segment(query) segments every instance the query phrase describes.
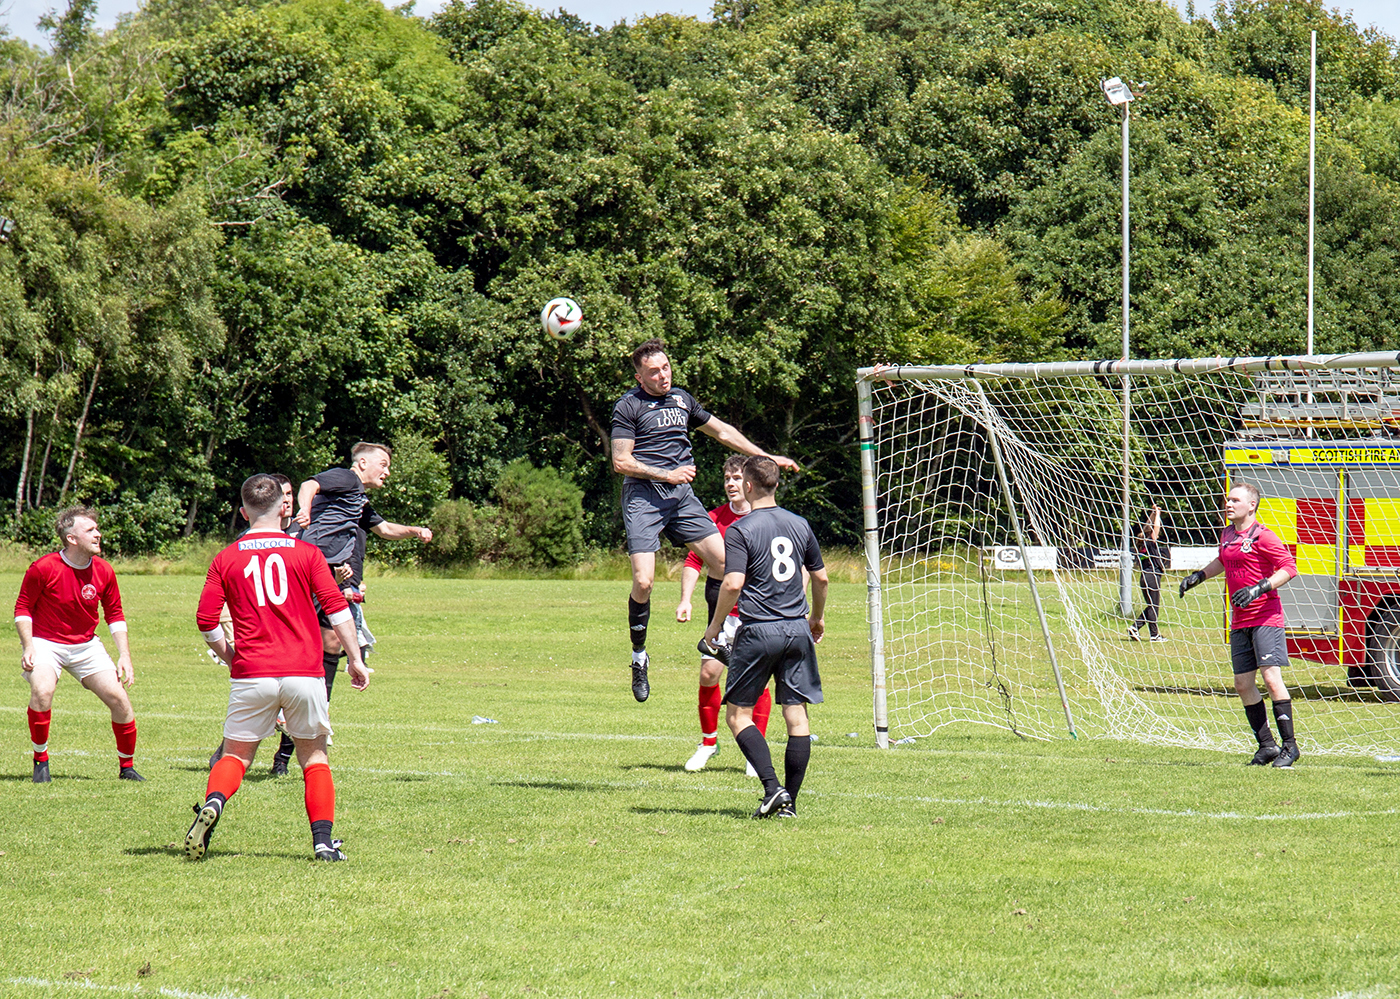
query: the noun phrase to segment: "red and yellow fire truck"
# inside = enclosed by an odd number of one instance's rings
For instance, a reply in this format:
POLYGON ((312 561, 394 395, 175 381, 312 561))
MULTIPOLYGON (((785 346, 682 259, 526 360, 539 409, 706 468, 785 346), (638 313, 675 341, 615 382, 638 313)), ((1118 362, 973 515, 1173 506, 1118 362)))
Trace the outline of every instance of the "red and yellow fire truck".
POLYGON ((1378 438, 1329 441, 1294 439, 1228 441, 1224 453, 1225 479, 1256 482, 1262 494, 1258 516, 1294 553, 1300 575, 1280 591, 1286 620, 1289 656, 1346 668, 1351 686, 1373 686, 1387 700, 1400 700, 1400 441, 1378 438))

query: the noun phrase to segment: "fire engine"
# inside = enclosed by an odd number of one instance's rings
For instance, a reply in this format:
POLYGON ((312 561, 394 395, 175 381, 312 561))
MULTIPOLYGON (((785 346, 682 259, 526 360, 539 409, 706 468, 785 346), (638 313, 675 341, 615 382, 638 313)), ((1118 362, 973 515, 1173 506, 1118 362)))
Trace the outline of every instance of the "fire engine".
POLYGON ((1385 700, 1400 701, 1400 434, 1400 405, 1395 386, 1371 371, 1310 373, 1273 373, 1256 378, 1259 402, 1243 407, 1240 438, 1224 444, 1224 470, 1227 490, 1231 480, 1251 480, 1262 490, 1257 519, 1272 530, 1296 557, 1299 576, 1279 591, 1285 615, 1289 656, 1345 668, 1351 686, 1373 686, 1385 700))

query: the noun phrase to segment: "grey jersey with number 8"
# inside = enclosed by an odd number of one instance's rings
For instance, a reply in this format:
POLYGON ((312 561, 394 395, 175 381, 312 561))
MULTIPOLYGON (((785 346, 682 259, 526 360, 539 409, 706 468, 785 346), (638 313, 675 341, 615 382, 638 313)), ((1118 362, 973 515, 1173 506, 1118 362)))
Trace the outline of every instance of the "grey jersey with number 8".
POLYGON ((725 537, 725 572, 744 572, 746 578, 739 600, 739 616, 744 623, 802 619, 809 614, 801 568, 814 571, 824 567, 819 546, 807 520, 780 507, 763 507, 754 510, 728 528, 725 537))

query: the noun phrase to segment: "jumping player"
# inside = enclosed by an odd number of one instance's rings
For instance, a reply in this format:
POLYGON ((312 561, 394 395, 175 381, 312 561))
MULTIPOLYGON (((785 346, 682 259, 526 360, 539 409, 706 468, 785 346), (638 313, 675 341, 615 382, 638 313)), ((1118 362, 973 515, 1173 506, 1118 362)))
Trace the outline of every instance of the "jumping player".
POLYGON ((729 528, 725 537, 725 572, 715 612, 703 640, 714 646, 726 616, 739 599, 741 624, 730 654, 726 720, 740 748, 763 784, 763 794, 753 818, 796 816, 796 801, 810 759, 810 731, 806 705, 823 701, 814 645, 823 637, 828 579, 818 544, 806 520, 776 505, 774 495, 780 476, 775 460, 758 455, 744 461, 743 486, 752 511, 729 528), (753 708, 771 676, 776 679, 777 700, 781 705, 788 732, 783 783, 778 783, 767 742, 753 723, 753 708), (808 569, 812 583, 812 601, 809 613, 801 569, 808 569))
POLYGON ((200 597, 196 619, 200 632, 219 657, 230 665, 232 679, 223 754, 209 774, 204 804, 194 806, 195 818, 185 837, 184 850, 191 861, 202 858, 229 798, 236 792, 261 740, 273 734, 279 709, 295 744, 305 783, 305 804, 311 828, 315 860, 336 861, 346 859, 338 840, 333 840, 334 786, 325 750, 330 729, 323 674, 317 659, 317 615, 313 596, 350 649, 349 674, 355 689, 366 689, 369 678, 358 655, 350 611, 322 554, 314 547, 281 531, 281 488, 271 475, 255 474, 242 483, 241 498, 250 529, 213 559, 200 597), (219 606, 227 602, 239 642, 230 648, 218 623, 219 606))
MULTIPOLYGON (((696 474, 690 443, 690 428, 695 427, 731 449, 745 455, 767 455, 733 427, 704 410, 685 389, 673 388, 671 365, 662 340, 652 338, 636 348, 631 356, 638 385, 623 396, 613 408, 611 431, 612 469, 623 475, 622 510, 633 577, 628 607, 629 630, 632 642, 632 693, 639 703, 650 697, 646 640, 655 570, 655 557, 663 531, 674 543, 686 545, 702 559, 712 577, 722 576, 724 550, 718 530, 689 486, 696 474)), ((797 471, 797 464, 784 456, 771 458, 782 468, 797 471)))
POLYGON ((113 566, 100 557, 101 535, 94 510, 85 506, 63 509, 54 523, 63 548, 33 562, 25 572, 15 607, 15 623, 22 649, 21 668, 32 690, 27 712, 33 752, 33 783, 51 782, 48 749, 53 697, 60 674, 66 670, 109 708, 118 757, 120 779, 144 781, 132 765, 138 729, 126 690, 134 681, 127 630, 113 566), (100 640, 95 637, 99 605, 119 654, 115 665, 100 640))
MULTIPOLYGON (((722 696, 719 683, 725 667, 721 659, 707 653, 702 640, 698 698, 701 741, 692 757, 684 764, 687 772, 700 771, 719 750, 717 732, 722 696)), ((708 512, 723 538, 729 526, 750 511, 743 489, 743 456, 731 454, 723 466, 725 491, 728 501, 708 512)), ((682 569, 681 596, 676 612, 677 622, 688 622, 692 615, 692 599, 703 564, 696 552, 689 552, 682 569)), ((753 711, 754 723, 765 737, 771 709, 771 696, 766 685, 753 711)), ((736 607, 725 619, 718 642, 725 650, 731 648, 739 621, 736 607)), ((721 583, 720 577, 707 576, 704 593, 708 611, 706 622, 713 618, 721 583)))
POLYGON ((1222 532, 1218 557, 1205 567, 1184 577, 1178 592, 1183 597, 1189 589, 1224 571, 1232 609, 1230 641, 1234 683, 1259 748, 1248 764, 1290 768, 1301 756, 1295 739, 1291 697, 1282 678, 1282 668, 1287 664, 1285 622, 1277 589, 1298 575, 1294 557, 1272 531, 1256 521, 1260 490, 1250 482, 1237 482, 1226 494, 1224 505, 1229 524, 1222 532), (1276 744, 1256 681, 1256 670, 1260 670, 1270 695, 1283 748, 1276 744))

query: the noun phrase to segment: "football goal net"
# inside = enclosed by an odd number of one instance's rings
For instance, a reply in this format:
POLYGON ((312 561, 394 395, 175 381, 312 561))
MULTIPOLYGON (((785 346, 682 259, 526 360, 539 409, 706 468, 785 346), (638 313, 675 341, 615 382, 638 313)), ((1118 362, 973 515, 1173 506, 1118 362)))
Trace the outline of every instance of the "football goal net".
POLYGON ((1400 743, 1400 384, 1400 353, 1373 354, 863 368, 858 376, 874 720, 880 746, 929 736, 950 723, 998 726, 1028 738, 1105 737, 1251 753, 1255 747, 1233 686, 1223 574, 1179 597, 1181 577, 1213 560, 1223 525, 1222 496, 1232 482, 1251 481, 1262 493, 1257 517, 1294 552, 1300 575, 1281 589, 1291 659, 1283 675, 1294 699, 1300 748, 1307 753, 1391 753, 1400 743), (1142 569, 1163 569, 1155 623, 1142 569))

